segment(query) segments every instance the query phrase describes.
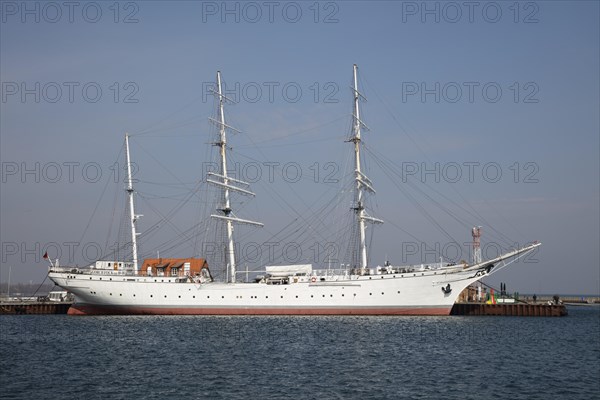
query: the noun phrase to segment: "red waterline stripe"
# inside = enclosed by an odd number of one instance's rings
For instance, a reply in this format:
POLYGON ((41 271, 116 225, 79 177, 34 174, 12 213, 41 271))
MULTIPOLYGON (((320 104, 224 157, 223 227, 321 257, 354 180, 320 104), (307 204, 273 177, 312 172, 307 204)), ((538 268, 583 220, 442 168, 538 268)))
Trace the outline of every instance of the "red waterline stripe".
POLYGON ((449 315, 452 307, 436 307, 372 308, 251 308, 190 308, 164 307, 120 307, 85 305, 72 305, 67 313, 70 315, 422 315, 426 316, 439 315, 449 315))

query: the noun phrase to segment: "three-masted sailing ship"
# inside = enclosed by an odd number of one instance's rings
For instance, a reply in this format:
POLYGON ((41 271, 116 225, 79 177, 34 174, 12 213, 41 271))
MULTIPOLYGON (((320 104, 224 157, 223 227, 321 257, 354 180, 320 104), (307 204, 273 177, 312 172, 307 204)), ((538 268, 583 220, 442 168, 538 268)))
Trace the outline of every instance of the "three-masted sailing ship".
POLYGON ((212 218, 224 224, 228 273, 224 282, 213 279, 206 260, 201 258, 168 258, 146 259, 140 267, 138 257, 136 224, 139 217, 134 210, 134 194, 129 147, 129 136, 125 137, 128 174, 127 187, 132 256, 131 261, 114 261, 100 260, 85 268, 51 267, 49 277, 59 286, 74 294, 75 300, 68 313, 76 315, 99 314, 162 314, 291 315, 448 315, 458 296, 466 287, 532 251, 541 244, 537 242, 486 261, 477 260, 471 264, 433 264, 421 269, 411 266, 395 266, 388 263, 383 267, 374 268, 368 264, 366 230, 366 224, 380 224, 384 221, 370 215, 365 205, 364 197, 367 192, 374 192, 373 184, 363 171, 361 163, 361 131, 365 125, 361 119, 360 102, 363 97, 358 89, 357 66, 353 67, 353 114, 352 134, 349 140, 353 147, 354 155, 353 213, 357 239, 357 263, 340 269, 316 269, 312 264, 264 266, 264 274, 252 282, 241 282, 237 280, 234 224, 263 225, 261 223, 237 217, 232 208, 230 197, 235 192, 253 195, 247 182, 228 176, 227 159, 227 132, 230 128, 225 121, 224 106, 227 99, 223 93, 220 72, 217 72, 215 96, 218 106, 217 118, 213 120, 219 133, 216 145, 219 149, 220 167, 219 172, 210 172, 205 181, 221 191, 221 205, 212 218))

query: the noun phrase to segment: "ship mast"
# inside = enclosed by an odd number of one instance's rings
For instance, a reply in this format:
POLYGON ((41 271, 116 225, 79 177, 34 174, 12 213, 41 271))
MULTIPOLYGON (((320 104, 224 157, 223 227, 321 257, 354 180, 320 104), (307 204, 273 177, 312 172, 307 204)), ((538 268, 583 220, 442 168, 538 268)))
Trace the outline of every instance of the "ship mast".
POLYGON ((359 103, 360 99, 366 100, 364 96, 358 91, 358 79, 357 74, 358 68, 356 64, 353 65, 353 95, 354 99, 353 118, 353 135, 349 141, 354 143, 355 160, 355 179, 356 183, 355 190, 355 205, 354 209, 356 216, 356 221, 358 226, 359 240, 359 250, 360 274, 366 273, 367 263, 366 230, 366 222, 377 223, 383 223, 382 220, 371 217, 366 214, 364 203, 364 195, 365 190, 375 193, 371 182, 367 176, 362 173, 361 168, 360 148, 361 142, 361 128, 369 129, 360 119, 360 110, 359 103))
POLYGON ((136 215, 134 208, 134 194, 132 174, 131 162, 129 146, 129 136, 127 133, 125 136, 126 152, 127 174, 127 189, 129 205, 130 217, 132 248, 133 267, 136 275, 138 271, 137 237, 136 226, 136 220, 143 215, 136 215))
MULTIPOLYGON (((223 189, 224 203, 221 210, 225 216, 230 217, 232 210, 230 204, 229 193, 229 189, 227 186, 229 182, 228 178, 226 152, 226 135, 224 111, 224 100, 222 94, 221 79, 220 70, 217 73, 217 87, 219 95, 219 106, 218 115, 220 139, 219 143, 221 162, 221 173, 223 177, 223 184, 226 185, 223 189)), ((235 281, 235 271, 236 267, 233 237, 233 225, 231 220, 226 220, 225 222, 227 234, 227 251, 231 274, 230 276, 233 281, 235 281)))
POLYGON ((230 201, 230 191, 235 191, 247 195, 256 195, 250 191, 234 185, 233 183, 249 186, 249 184, 245 182, 228 176, 226 153, 227 149, 226 130, 229 129, 238 132, 236 129, 226 124, 224 113, 224 102, 229 99, 222 94, 221 75, 220 71, 217 71, 217 91, 212 91, 218 98, 218 113, 217 120, 208 118, 219 127, 219 141, 213 144, 219 147, 220 151, 220 174, 210 172, 207 174, 220 180, 218 181, 207 179, 207 182, 215 185, 221 188, 223 202, 218 210, 223 215, 211 215, 211 217, 223 220, 225 224, 227 237, 227 258, 229 269, 229 282, 236 282, 236 267, 235 252, 233 236, 233 222, 258 226, 263 226, 262 223, 241 219, 234 216, 230 201))

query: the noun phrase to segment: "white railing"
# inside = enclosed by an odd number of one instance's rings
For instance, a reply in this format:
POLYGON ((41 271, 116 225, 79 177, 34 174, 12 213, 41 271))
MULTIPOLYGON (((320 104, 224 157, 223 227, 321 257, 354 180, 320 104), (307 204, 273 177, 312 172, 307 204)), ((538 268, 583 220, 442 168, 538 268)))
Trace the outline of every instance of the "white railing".
POLYGON ((80 268, 72 267, 74 268, 64 267, 55 267, 50 269, 50 272, 67 273, 77 274, 100 275, 123 276, 147 276, 145 272, 143 274, 142 272, 136 273, 133 269, 129 270, 116 270, 102 269, 84 268, 80 268))

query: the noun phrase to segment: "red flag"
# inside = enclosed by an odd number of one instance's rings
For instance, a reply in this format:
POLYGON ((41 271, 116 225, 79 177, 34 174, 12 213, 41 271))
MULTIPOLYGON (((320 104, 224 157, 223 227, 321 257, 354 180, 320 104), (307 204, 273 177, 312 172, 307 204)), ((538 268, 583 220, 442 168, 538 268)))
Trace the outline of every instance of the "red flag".
POLYGON ((47 250, 43 256, 43 259, 48 259, 48 255, 47 250))

